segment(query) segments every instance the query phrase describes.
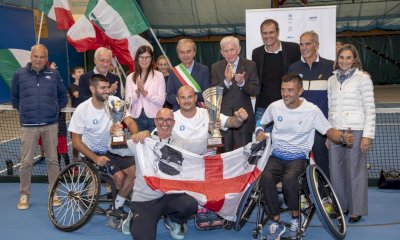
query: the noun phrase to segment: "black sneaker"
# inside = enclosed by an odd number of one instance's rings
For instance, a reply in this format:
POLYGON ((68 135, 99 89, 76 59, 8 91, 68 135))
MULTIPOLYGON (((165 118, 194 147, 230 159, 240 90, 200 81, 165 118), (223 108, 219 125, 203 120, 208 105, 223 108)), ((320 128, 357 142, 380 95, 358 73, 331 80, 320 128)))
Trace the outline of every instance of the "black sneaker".
POLYGON ((120 207, 117 209, 112 210, 112 214, 111 215, 118 219, 122 219, 123 220, 127 218, 128 214, 123 208, 124 207, 120 207))

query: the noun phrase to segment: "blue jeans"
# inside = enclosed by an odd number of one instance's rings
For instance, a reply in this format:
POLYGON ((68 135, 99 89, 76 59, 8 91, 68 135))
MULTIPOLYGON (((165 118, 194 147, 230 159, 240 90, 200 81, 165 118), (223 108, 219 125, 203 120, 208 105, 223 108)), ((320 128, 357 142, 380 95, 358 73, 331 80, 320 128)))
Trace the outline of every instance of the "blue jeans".
POLYGON ((137 119, 136 117, 135 120, 138 126, 138 131, 143 131, 147 130, 151 132, 152 132, 155 128, 154 118, 151 118, 147 117, 143 109, 142 110, 140 115, 137 119))

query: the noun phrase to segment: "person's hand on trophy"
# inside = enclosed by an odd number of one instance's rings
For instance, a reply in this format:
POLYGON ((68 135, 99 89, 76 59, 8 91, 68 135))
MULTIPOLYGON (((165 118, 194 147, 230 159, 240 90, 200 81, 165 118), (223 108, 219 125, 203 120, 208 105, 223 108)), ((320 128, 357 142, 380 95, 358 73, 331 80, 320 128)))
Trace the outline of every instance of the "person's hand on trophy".
POLYGON ((120 132, 123 131, 123 126, 120 122, 117 122, 113 123, 110 130, 110 134, 111 136, 115 135, 120 132))
POLYGON ((220 120, 216 120, 215 125, 214 127, 214 123, 211 119, 209 122, 209 126, 208 129, 209 133, 212 133, 214 129, 216 129, 220 130, 221 126, 221 122, 220 120))

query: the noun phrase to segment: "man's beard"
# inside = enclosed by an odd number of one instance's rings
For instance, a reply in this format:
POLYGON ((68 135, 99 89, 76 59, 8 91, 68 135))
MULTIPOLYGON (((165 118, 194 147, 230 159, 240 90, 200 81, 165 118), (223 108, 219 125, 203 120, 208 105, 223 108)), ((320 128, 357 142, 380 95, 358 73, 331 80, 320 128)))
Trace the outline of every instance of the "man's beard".
POLYGON ((101 94, 95 93, 94 97, 97 98, 95 99, 101 102, 104 102, 108 100, 108 96, 109 96, 107 93, 106 98, 104 95, 106 94, 101 94))

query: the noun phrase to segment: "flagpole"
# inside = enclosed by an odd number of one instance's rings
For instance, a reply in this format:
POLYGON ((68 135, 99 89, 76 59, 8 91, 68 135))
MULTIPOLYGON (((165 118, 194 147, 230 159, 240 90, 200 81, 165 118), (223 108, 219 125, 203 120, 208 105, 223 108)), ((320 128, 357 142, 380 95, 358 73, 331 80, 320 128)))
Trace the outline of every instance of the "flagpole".
POLYGON ((38 45, 40 43, 41 33, 43 20, 44 16, 44 12, 42 12, 41 17, 39 29, 37 43, 38 45))
POLYGON ((165 56, 170 68, 172 69, 173 67, 169 60, 169 59, 161 45, 152 28, 150 27, 149 29, 151 33, 157 44, 162 52, 163 55, 165 56))
POLYGON ((120 80, 121 92, 121 97, 124 98, 125 94, 125 89, 124 84, 121 77, 121 71, 123 76, 124 76, 126 82, 126 75, 121 65, 116 57, 114 57, 114 59, 116 63, 117 67, 116 65, 117 74, 120 80))

